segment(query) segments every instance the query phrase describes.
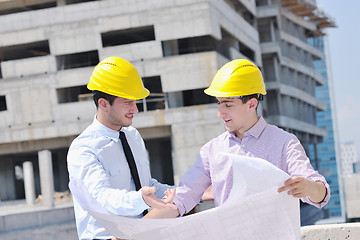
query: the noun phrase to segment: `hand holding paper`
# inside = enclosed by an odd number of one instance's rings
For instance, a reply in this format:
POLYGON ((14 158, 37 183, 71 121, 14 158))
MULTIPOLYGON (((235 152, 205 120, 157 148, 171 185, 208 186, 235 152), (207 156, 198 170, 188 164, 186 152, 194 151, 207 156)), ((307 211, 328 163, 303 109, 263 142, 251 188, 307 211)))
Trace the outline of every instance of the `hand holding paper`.
POLYGON ((278 189, 278 193, 288 190, 288 194, 294 196, 292 197, 300 198, 309 197, 313 202, 317 203, 322 202, 326 195, 326 189, 325 185, 321 182, 318 182, 307 179, 303 177, 295 176, 285 181, 284 186, 278 189))
POLYGON ((228 158, 232 161, 234 182, 232 189, 226 202, 221 206, 188 216, 172 219, 137 219, 118 216, 104 212, 96 201, 94 201, 79 180, 70 183, 70 187, 76 201, 104 226, 113 236, 126 239, 142 239, 151 240, 166 239, 170 240, 181 239, 195 239, 199 240, 226 239, 287 240, 300 240, 300 221, 299 200, 283 192, 278 194, 278 190, 290 176, 284 172, 262 159, 228 154, 222 154, 218 157, 228 158))

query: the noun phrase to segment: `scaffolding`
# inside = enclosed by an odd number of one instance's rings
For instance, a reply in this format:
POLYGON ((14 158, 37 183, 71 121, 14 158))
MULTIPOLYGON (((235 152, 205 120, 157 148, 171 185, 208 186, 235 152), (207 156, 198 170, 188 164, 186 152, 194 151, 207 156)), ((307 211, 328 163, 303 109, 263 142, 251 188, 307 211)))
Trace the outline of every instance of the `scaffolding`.
POLYGON ((321 10, 318 7, 315 0, 281 0, 282 4, 283 7, 288 9, 292 12, 299 16, 303 17, 307 20, 316 24, 317 28, 318 29, 312 33, 316 36, 319 36, 324 35, 322 31, 324 29, 330 27, 336 27, 335 20, 327 14, 326 14, 321 10))

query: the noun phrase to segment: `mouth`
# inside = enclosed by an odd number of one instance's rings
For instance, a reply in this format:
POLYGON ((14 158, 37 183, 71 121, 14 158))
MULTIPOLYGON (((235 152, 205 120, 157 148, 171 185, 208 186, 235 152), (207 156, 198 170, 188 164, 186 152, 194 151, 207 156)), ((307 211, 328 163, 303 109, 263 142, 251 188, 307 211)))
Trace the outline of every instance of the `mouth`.
POLYGON ((130 120, 132 120, 134 116, 133 114, 128 114, 124 116, 130 120))
POLYGON ((231 119, 223 119, 225 124, 227 125, 227 124, 231 122, 231 119))

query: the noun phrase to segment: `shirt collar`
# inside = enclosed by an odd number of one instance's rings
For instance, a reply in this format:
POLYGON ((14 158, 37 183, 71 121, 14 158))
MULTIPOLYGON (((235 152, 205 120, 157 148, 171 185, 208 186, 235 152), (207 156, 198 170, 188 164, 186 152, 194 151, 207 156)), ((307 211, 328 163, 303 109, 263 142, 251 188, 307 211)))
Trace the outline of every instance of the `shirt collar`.
POLYGON ((107 127, 101 123, 96 119, 96 115, 95 115, 93 123, 94 128, 103 135, 117 142, 119 141, 119 131, 114 130, 107 127))
POLYGON ((245 134, 248 134, 256 138, 259 138, 260 135, 265 128, 266 124, 266 123, 262 116, 258 116, 258 120, 253 127, 248 130, 245 134))
MULTIPOLYGON (((266 124, 266 123, 263 117, 262 116, 258 116, 258 120, 253 127, 252 127, 247 131, 243 134, 245 135, 243 136, 250 135, 256 138, 259 138, 260 135, 265 128, 266 124)), ((227 134, 224 135, 224 139, 227 137, 233 138, 237 138, 233 132, 228 132, 227 130, 227 134)))

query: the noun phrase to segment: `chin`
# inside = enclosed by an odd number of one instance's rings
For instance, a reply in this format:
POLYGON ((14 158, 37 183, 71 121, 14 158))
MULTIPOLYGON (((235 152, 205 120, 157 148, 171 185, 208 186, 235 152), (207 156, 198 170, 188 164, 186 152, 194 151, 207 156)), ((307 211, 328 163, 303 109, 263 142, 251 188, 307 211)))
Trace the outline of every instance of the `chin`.
POLYGON ((124 127, 128 127, 132 125, 132 121, 124 123, 123 127, 124 125, 124 127))
POLYGON ((226 126, 227 127, 225 127, 227 131, 232 132, 232 129, 226 126))

